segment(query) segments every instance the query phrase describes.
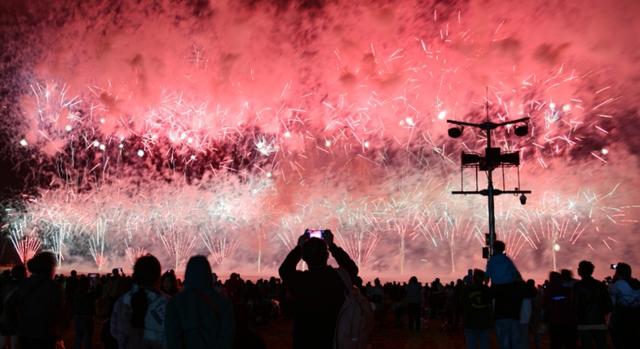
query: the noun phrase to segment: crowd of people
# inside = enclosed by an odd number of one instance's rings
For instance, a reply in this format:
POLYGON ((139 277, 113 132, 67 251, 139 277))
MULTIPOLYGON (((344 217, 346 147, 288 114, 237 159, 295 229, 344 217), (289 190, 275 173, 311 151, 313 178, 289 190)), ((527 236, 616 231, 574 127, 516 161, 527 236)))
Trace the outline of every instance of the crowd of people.
POLYGON ((418 333, 431 326, 438 326, 441 332, 454 335, 463 334, 467 348, 489 348, 494 333, 498 348, 542 348, 547 343, 553 348, 607 348, 612 344, 615 349, 637 348, 640 344, 640 282, 632 277, 631 267, 623 263, 614 264, 614 275, 602 281, 593 278, 594 266, 590 261, 581 261, 576 269, 581 280, 574 279, 571 271, 552 272, 543 284, 537 286, 534 280, 524 280, 513 261, 506 255, 504 242, 496 241, 485 269, 468 270, 466 275, 455 281, 443 283, 438 279, 422 285, 414 275, 405 283, 394 282, 382 283, 378 278, 365 284, 358 274, 358 267, 345 251, 335 244, 331 232, 326 230, 319 239, 304 233, 279 267, 280 278, 256 281, 244 280, 235 272, 225 281, 219 280, 205 256, 194 256, 187 262, 183 282, 172 269, 163 273, 159 260, 150 254, 136 260, 130 277, 117 268, 109 274, 80 275, 74 271, 67 275, 56 274, 56 258, 51 252, 40 252, 24 265, 17 265, 0 275, 0 348, 63 348, 65 340, 75 348, 244 348, 266 348, 265 341, 251 328, 283 317, 293 319, 292 340, 293 348, 377 348, 371 340, 372 332, 391 328, 418 333), (337 261, 338 269, 328 265, 329 255, 337 261), (305 263, 305 271, 297 268, 302 259, 305 263))

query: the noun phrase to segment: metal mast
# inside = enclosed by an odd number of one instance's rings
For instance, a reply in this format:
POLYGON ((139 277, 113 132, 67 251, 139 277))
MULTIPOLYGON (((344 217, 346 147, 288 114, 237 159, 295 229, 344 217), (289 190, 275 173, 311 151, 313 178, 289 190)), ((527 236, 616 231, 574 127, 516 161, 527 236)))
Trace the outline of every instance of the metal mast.
POLYGON ((458 125, 449 129, 448 133, 450 137, 457 138, 461 136, 465 126, 470 127, 479 128, 485 132, 487 140, 484 157, 477 154, 461 152, 461 191, 451 191, 455 195, 466 195, 473 194, 487 196, 488 204, 488 228, 489 232, 486 239, 487 246, 483 249, 483 257, 487 258, 493 254, 493 244, 496 239, 495 224, 495 212, 494 197, 503 194, 512 194, 516 195, 520 194, 520 200, 523 205, 527 202, 525 194, 530 194, 531 190, 520 190, 519 169, 518 170, 518 186, 513 190, 506 190, 503 183, 503 189, 494 188, 493 177, 493 170, 499 167, 503 167, 512 166, 518 168, 520 163, 519 152, 505 153, 501 153, 501 148, 492 146, 492 131, 497 128, 512 124, 520 124, 515 127, 515 134, 518 136, 524 136, 528 134, 528 117, 496 123, 489 120, 488 100, 485 106, 486 114, 486 121, 482 123, 475 123, 453 120, 447 120, 447 123, 458 125), (469 168, 474 168, 476 172, 476 190, 472 191, 465 191, 463 186, 462 173, 465 167, 469 168), (478 190, 478 171, 486 172, 487 178, 487 189, 478 190))

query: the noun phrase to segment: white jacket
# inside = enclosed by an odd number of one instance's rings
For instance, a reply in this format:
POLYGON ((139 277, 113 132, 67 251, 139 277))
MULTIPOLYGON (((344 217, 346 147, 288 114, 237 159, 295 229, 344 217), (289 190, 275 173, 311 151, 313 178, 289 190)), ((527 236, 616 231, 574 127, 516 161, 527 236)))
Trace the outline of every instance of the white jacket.
POLYGON ((166 306, 168 301, 168 296, 160 292, 145 290, 148 302, 148 307, 145 316, 144 328, 142 331, 132 328, 131 321, 132 313, 131 298, 139 289, 138 285, 134 285, 132 289, 119 298, 115 304, 111 318, 110 331, 113 337, 117 340, 119 349, 125 349, 143 346, 145 348, 163 348, 165 343, 164 322, 166 306))

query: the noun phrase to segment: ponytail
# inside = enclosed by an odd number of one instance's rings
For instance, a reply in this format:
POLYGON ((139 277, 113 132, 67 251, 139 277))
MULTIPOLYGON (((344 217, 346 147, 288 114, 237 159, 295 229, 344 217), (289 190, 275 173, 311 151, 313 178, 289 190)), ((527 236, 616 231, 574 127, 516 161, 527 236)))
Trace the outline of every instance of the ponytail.
POLYGON ((149 306, 147 296, 144 288, 140 287, 131 297, 131 302, 132 314, 131 319, 132 327, 136 329, 144 329, 145 319, 148 307, 149 306))
POLYGON ((144 329, 145 318, 149 305, 149 301, 145 289, 147 288, 152 289, 156 283, 160 280, 161 267, 157 258, 151 255, 146 255, 137 259, 134 268, 133 276, 134 282, 138 285, 139 289, 131 296, 131 305, 132 311, 131 322, 134 329, 144 329))

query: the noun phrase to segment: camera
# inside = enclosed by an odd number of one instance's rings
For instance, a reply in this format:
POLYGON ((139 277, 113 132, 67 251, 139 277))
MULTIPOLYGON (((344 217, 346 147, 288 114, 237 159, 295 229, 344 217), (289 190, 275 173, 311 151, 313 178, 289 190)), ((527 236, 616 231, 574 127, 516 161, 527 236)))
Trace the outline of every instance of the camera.
POLYGON ((325 235, 325 230, 323 229, 307 229, 306 228, 305 233, 309 238, 315 238, 324 239, 325 235))

